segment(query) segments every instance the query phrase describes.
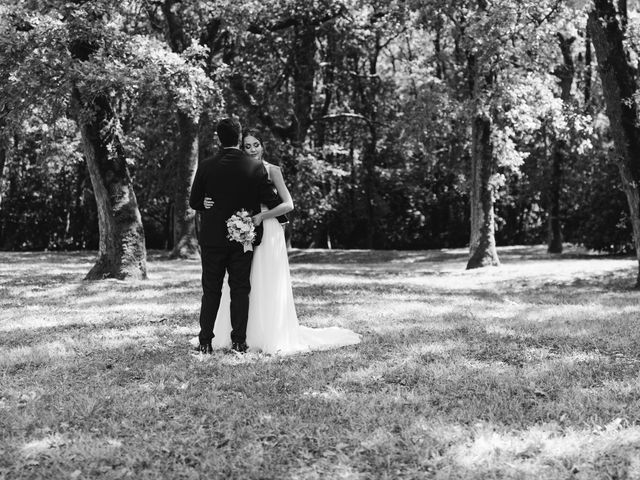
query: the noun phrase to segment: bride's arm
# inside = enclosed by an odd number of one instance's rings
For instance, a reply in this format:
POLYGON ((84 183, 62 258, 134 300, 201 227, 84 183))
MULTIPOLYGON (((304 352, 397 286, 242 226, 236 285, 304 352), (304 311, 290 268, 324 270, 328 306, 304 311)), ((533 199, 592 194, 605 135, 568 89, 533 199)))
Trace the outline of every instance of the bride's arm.
POLYGON ((283 202, 270 210, 259 213, 253 217, 255 225, 259 225, 264 219, 273 218, 286 214, 294 209, 293 201, 289 191, 284 182, 283 176, 280 168, 275 166, 269 166, 269 171, 271 179, 277 190, 277 192, 282 201, 283 202))

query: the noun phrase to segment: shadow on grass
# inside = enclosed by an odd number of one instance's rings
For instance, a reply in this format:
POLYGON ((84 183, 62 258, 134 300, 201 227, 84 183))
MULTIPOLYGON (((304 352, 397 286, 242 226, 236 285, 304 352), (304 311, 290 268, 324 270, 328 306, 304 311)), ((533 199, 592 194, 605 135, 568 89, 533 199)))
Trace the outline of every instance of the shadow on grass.
MULTIPOLYGON (((420 251, 382 250, 337 250, 315 249, 291 249, 288 260, 293 264, 302 264, 306 263, 321 264, 334 263, 339 265, 344 264, 360 264, 403 263, 411 264, 422 263, 457 263, 462 262, 466 265, 468 258, 468 251, 467 248, 447 249, 420 251)), ((579 247, 567 246, 563 254, 548 254, 545 245, 534 245, 530 246, 510 246, 498 248, 500 261, 508 263, 525 260, 532 261, 558 261, 579 259, 583 260, 620 259, 634 259, 629 255, 614 255, 591 252, 579 247)))
MULTIPOLYGON (((355 252, 293 251, 292 258, 294 288, 302 323, 324 326, 338 323, 363 333, 362 345, 284 358, 217 356, 202 361, 189 355, 188 334, 195 329, 200 290, 198 262, 168 261, 159 253, 150 267, 160 274, 148 282, 74 283, 66 295, 61 292, 83 255, 59 254, 73 266, 54 276, 59 260, 27 255, 1 271, 12 320, 43 314, 50 316, 51 326, 3 331, 0 344, 5 360, 0 427, 12 440, 0 446, 18 459, 14 464, 0 463, 0 474, 28 477, 37 469, 52 478, 60 471, 69 476, 77 466, 65 463, 64 453, 74 452, 88 469, 81 473, 90 479, 96 466, 129 468, 132 476, 196 476, 215 466, 217 472, 244 471, 249 478, 319 475, 370 478, 430 478, 438 472, 454 472, 453 478, 510 477, 520 476, 516 467, 530 468, 530 478, 553 469, 549 478, 569 478, 573 462, 579 462, 587 478, 603 478, 613 461, 604 458, 615 450, 598 446, 591 457, 579 457, 581 446, 595 445, 606 436, 630 449, 624 438, 640 420, 638 295, 624 288, 631 269, 626 262, 580 262, 588 257, 563 258, 553 265, 541 248, 500 249, 506 268, 471 272, 457 270, 467 258, 464 250, 429 252, 355 252), (73 438, 83 440, 88 432, 98 438, 122 438, 122 450, 77 453, 73 438), (579 452, 553 456, 553 441, 572 435, 579 452), (43 457, 35 449, 48 434, 57 442, 43 457), (23 270, 22 285, 10 275, 17 264, 23 270), (68 324, 54 325, 70 313, 76 316, 68 324), (529 266, 544 259, 542 272, 529 266), (38 466, 27 465, 31 458, 44 459, 38 466), (38 287, 24 299, 19 292, 38 287), (91 323, 80 320, 92 311, 91 323)), ((627 452, 614 458, 617 463, 630 461, 627 452)))

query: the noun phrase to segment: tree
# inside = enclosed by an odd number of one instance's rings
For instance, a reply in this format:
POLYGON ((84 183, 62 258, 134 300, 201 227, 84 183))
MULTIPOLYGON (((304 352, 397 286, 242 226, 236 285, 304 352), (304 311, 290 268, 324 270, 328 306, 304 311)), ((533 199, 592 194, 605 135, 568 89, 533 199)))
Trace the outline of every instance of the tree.
POLYGON ((616 5, 613 0, 595 0, 593 9, 589 12, 588 27, 594 46, 611 133, 615 146, 614 161, 617 163, 628 202, 637 258, 639 265, 635 288, 640 288, 640 128, 638 124, 637 84, 636 69, 631 63, 629 51, 625 45, 628 17, 626 1, 622 0, 616 5))
MULTIPOLYGON (((219 97, 211 79, 207 78, 204 68, 207 49, 192 44, 174 53, 148 33, 148 25, 139 20, 135 4, 118 5, 108 0, 80 4, 27 2, 6 10, 4 25, 10 34, 2 45, 11 74, 0 76, 7 98, 2 109, 11 113, 5 118, 15 126, 33 109, 43 110, 49 122, 70 115, 75 121, 82 137, 82 144, 98 206, 100 233, 99 259, 87 278, 144 278, 146 274, 146 252, 141 217, 133 187, 132 169, 142 156, 142 138, 156 138, 137 120, 161 115, 171 109, 175 109, 180 137, 177 150, 184 161, 178 161, 172 184, 177 200, 186 199, 197 157, 197 123, 203 108, 216 109, 219 97)), ((176 209, 180 213, 184 241, 176 243, 176 253, 181 254, 194 248, 193 221, 189 227, 189 213, 186 207, 176 209)), ((174 31, 172 38, 178 43, 180 35, 174 31)))
MULTIPOLYGON (((562 241, 562 231, 560 215, 561 208, 560 203, 561 199, 563 167, 566 163, 568 144, 563 138, 555 138, 551 156, 552 165, 549 188, 549 198, 550 202, 548 220, 548 253, 562 253, 563 248, 562 241)), ((560 95, 565 108, 570 108, 571 92, 575 71, 571 47, 575 40, 573 36, 568 37, 558 32, 559 46, 562 54, 563 62, 554 72, 559 80, 561 91, 560 95)))
POLYGON ((51 121, 69 112, 73 117, 81 133, 82 145, 98 207, 100 234, 99 258, 86 279, 115 278, 146 278, 146 254, 143 229, 124 149, 117 108, 118 72, 111 56, 124 46, 121 36, 104 19, 106 13, 101 4, 79 7, 68 3, 52 15, 40 12, 36 5, 33 10, 19 6, 2 11, 2 29, 6 33, 1 55, 8 64, 11 72, 3 83, 3 89, 7 95, 1 110, 7 112, 6 121, 14 126, 19 125, 22 118, 36 110, 51 121))
MULTIPOLYGON (((263 126, 269 159, 280 160, 296 203, 292 243, 297 246, 353 248, 433 248, 470 246, 470 266, 494 263, 495 244, 543 242, 548 225, 558 247, 562 238, 607 251, 629 251, 627 214, 620 210, 620 188, 610 168, 601 168, 611 141, 607 122, 603 122, 602 82, 591 82, 588 43, 576 42, 584 19, 560 1, 444 0, 320 0, 310 5, 291 0, 235 1, 74 2, 22 0, 0 7, 0 120, 5 166, 0 191, 0 249, 97 248, 97 226, 121 239, 129 234, 107 223, 117 210, 110 196, 94 192, 84 157, 95 164, 93 179, 129 199, 134 191, 149 248, 175 248, 172 255, 190 255, 195 247, 192 212, 178 207, 187 195, 195 160, 213 153, 214 120, 223 109, 238 114, 246 127, 263 126), (100 222, 93 196, 101 196, 105 219, 100 222), (47 235, 32 235, 35 228, 46 229, 47 235), (103 172, 121 186, 109 186, 103 172)), ((624 46, 630 51, 638 42, 634 27, 627 29, 624 46)))
POLYGON ((342 1, 322 0, 310 8, 292 0, 276 0, 268 3, 258 3, 248 2, 239 9, 245 13, 246 28, 236 33, 236 40, 227 45, 224 59, 233 69, 230 79, 230 87, 239 103, 244 107, 253 119, 258 121, 280 140, 289 142, 298 150, 308 138, 318 105, 317 100, 316 83, 319 67, 317 46, 332 22, 346 13, 346 8, 342 1), (242 41, 242 49, 235 45, 242 41))
MULTIPOLYGON (((191 71, 174 72, 178 75, 171 78, 171 87, 167 93, 174 99, 173 106, 177 123, 176 158, 172 163, 174 172, 173 193, 173 246, 170 258, 189 258, 198 255, 199 247, 196 232, 195 213, 188 204, 190 190, 198 163, 199 145, 199 125, 204 103, 208 100, 207 95, 198 95, 198 91, 212 91, 212 85, 207 80, 201 65, 195 64, 191 71)), ((190 48, 197 51, 183 18, 184 13, 179 11, 180 3, 173 0, 165 0, 159 4, 162 13, 161 18, 150 3, 147 7, 151 25, 162 32, 167 43, 173 52, 177 54, 189 53, 190 48), (164 23, 160 26, 161 19, 164 23)))
POLYGON ((103 18, 106 13, 97 9, 92 11, 73 10, 66 13, 72 18, 66 25, 68 34, 69 66, 96 76, 95 83, 83 81, 82 77, 71 80, 71 112, 81 131, 83 149, 97 203, 100 237, 98 261, 85 277, 88 281, 106 278, 146 278, 146 251, 142 222, 124 149, 120 121, 109 87, 101 83, 100 73, 107 75, 116 73, 110 64, 101 62, 116 53, 101 51, 100 43, 107 42, 126 48, 117 32, 109 31, 103 18))
POLYGON ((501 170, 517 169, 522 162, 521 156, 516 154, 504 157, 503 152, 515 153, 512 137, 514 133, 507 120, 509 108, 513 108, 510 84, 527 79, 523 72, 538 70, 535 49, 544 37, 545 9, 554 10, 548 2, 488 2, 484 0, 470 1, 453 2, 428 2, 423 8, 423 22, 433 33, 437 58, 436 71, 449 85, 452 98, 464 105, 468 119, 470 214, 469 269, 499 264, 495 236, 495 201, 504 176, 501 170))
POLYGON ((361 226, 364 247, 372 249, 381 244, 380 226, 388 207, 383 199, 385 193, 380 184, 380 172, 384 170, 380 155, 385 140, 393 131, 394 112, 400 105, 397 95, 398 84, 392 74, 394 50, 404 37, 409 16, 405 5, 401 2, 385 2, 371 0, 358 3, 351 13, 337 21, 328 35, 321 63, 331 67, 324 72, 323 85, 325 89, 323 107, 317 122, 318 137, 325 143, 327 129, 349 124, 353 137, 347 141, 358 147, 360 171, 353 174, 362 188, 353 189, 361 192, 361 226))

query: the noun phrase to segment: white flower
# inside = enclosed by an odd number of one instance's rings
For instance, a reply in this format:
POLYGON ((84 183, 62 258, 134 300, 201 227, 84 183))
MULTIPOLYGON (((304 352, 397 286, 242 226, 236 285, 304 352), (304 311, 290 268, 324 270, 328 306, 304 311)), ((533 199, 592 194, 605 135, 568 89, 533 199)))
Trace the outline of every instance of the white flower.
POLYGON ((244 245, 250 245, 255 238, 254 228, 250 214, 244 210, 240 210, 233 215, 226 221, 227 229, 227 237, 229 240, 238 242, 244 245))

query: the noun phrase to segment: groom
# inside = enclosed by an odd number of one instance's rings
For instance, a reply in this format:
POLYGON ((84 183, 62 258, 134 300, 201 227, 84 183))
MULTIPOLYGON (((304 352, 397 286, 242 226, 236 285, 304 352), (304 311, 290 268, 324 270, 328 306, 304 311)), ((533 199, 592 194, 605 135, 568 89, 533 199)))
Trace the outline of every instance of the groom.
MULTIPOLYGON (((218 154, 201 162, 197 169, 191 190, 190 203, 191 208, 202 212, 200 237, 203 293, 200 314, 199 351, 205 354, 212 353, 213 328, 220 302, 225 271, 229 276, 232 350, 241 353, 247 352, 246 331, 249 306, 250 274, 253 251, 244 252, 242 244, 228 240, 226 220, 239 210, 244 209, 251 214, 259 212, 261 202, 271 209, 282 202, 270 182, 264 165, 244 154, 240 148, 241 128, 239 121, 233 118, 226 118, 217 123, 216 132, 222 148, 218 154), (204 197, 212 197, 213 207, 205 209, 204 197)), ((256 229, 255 245, 260 244, 263 228, 260 224, 256 229)))

